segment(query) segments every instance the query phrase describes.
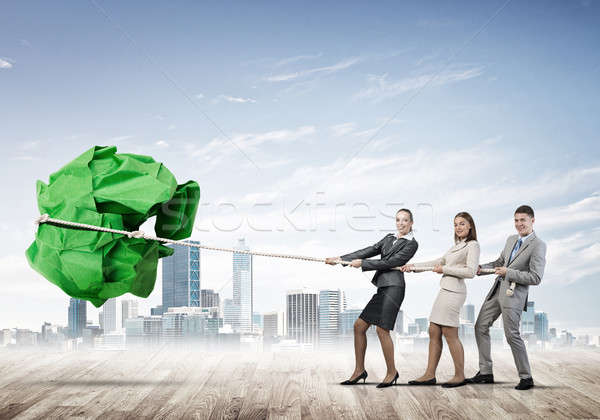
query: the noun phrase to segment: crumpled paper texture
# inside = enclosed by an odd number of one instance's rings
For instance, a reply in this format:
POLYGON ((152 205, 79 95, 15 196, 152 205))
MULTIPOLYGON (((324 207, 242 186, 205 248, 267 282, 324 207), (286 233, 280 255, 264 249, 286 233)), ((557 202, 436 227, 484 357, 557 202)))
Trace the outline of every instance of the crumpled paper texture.
MULTIPOLYGON (((194 180, 178 186, 174 176, 165 166, 148 156, 129 154, 117 154, 115 146, 94 146, 50 176, 48 184, 37 181, 37 197, 39 210, 53 218, 135 232, 150 217, 156 216, 155 229, 156 236, 177 240, 188 238, 191 234, 200 196, 200 188, 194 180)), ((44 223, 39 226, 35 240, 26 251, 27 259, 33 268, 72 297, 87 300, 98 308, 108 299, 128 293, 142 297, 150 296, 155 284, 158 259, 172 254, 174 250, 155 241, 109 233, 76 229, 44 223)))

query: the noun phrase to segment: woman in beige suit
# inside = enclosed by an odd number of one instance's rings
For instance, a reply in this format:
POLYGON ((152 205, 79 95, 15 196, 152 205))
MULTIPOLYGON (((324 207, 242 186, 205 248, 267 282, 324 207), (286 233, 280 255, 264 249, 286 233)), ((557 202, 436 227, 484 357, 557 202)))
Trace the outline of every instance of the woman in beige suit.
POLYGON ((454 233, 455 245, 450 248, 443 257, 431 261, 406 265, 402 267, 402 271, 425 271, 427 267, 433 266, 433 271, 442 275, 440 283, 441 288, 435 301, 430 315, 429 334, 430 339, 429 346, 428 366, 424 375, 415 380, 409 381, 410 385, 436 385, 435 373, 440 359, 443 346, 442 334, 445 338, 455 365, 455 376, 441 386, 446 387, 454 387, 461 386, 466 384, 464 373, 464 351, 458 335, 459 319, 460 311, 466 299, 466 291, 465 278, 473 278, 477 272, 479 261, 480 249, 477 239, 475 224, 471 216, 464 211, 456 215, 454 219, 454 233))

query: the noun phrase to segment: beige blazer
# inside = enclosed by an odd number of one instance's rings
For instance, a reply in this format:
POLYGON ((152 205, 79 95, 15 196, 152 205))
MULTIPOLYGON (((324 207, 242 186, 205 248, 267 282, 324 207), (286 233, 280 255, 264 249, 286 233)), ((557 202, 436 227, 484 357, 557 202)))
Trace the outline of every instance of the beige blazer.
POLYGON ((440 281, 440 287, 453 292, 466 293, 466 285, 464 281, 465 278, 473 278, 476 274, 478 269, 480 252, 480 247, 477 241, 472 240, 468 242, 461 240, 449 249, 443 257, 428 262, 415 263, 414 266, 417 270, 421 267, 438 265, 442 265, 443 270, 443 274, 440 281))

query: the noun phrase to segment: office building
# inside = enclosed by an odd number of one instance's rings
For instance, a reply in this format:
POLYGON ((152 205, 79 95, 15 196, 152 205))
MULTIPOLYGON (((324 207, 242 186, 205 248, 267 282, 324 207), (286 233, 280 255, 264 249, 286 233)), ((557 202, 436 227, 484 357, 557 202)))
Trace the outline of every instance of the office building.
POLYGON ((201 289, 201 307, 205 308, 216 307, 220 307, 220 299, 219 294, 214 292, 214 290, 210 289, 201 289))
POLYGON ((103 315, 102 320, 104 334, 108 334, 117 330, 117 298, 111 298, 106 301, 102 306, 102 311, 103 315))
POLYGON ((550 339, 548 320, 547 313, 543 312, 536 312, 535 315, 535 321, 534 319, 535 324, 534 328, 535 334, 538 339, 542 341, 549 341, 550 339))
POLYGON ((340 335, 346 336, 347 335, 353 335, 355 321, 357 320, 363 309, 345 309, 340 315, 340 335))
POLYGON ((395 323, 394 329, 393 330, 398 334, 404 334, 404 314, 402 310, 399 310, 395 323))
MULTIPOLYGON (((173 255, 162 259, 163 290, 162 291, 162 309, 165 313, 169 307, 200 307, 200 249, 186 246, 169 244, 168 246, 174 249, 173 255)), ((199 244, 199 241, 189 241, 193 243, 199 244)))
MULTIPOLYGON (((232 257, 233 261, 233 303, 239 307, 239 324, 238 330, 241 332, 253 332, 253 322, 252 318, 253 310, 253 280, 252 255, 238 252, 234 252, 232 257)), ((239 239, 235 249, 242 251, 249 251, 244 238, 239 239)))
POLYGON ((535 319, 534 302, 530 300, 527 304, 527 311, 522 311, 521 322, 521 334, 525 335, 534 334, 535 332, 535 319))
POLYGON ((336 290, 323 290, 319 291, 318 323, 319 339, 319 344, 324 347, 332 347, 336 342, 340 332, 340 315, 346 308, 344 292, 339 289, 336 290))
POLYGON ((424 317, 425 318, 417 318, 415 319, 415 323, 417 327, 418 334, 422 333, 423 332, 428 332, 428 327, 429 325, 428 318, 424 317))
POLYGON ((74 338, 82 336, 82 332, 86 325, 87 315, 87 310, 86 301, 72 298, 70 298, 68 312, 68 328, 70 336, 74 338))
POLYGON ((233 299, 224 299, 223 304, 223 320, 225 325, 229 325, 233 332, 240 332, 240 306, 235 303, 233 299))
POLYGON ((266 338, 271 338, 279 336, 279 315, 277 311, 273 312, 268 312, 263 315, 263 336, 266 340, 266 338))
POLYGON ((127 319, 134 318, 138 317, 139 307, 139 302, 134 299, 125 299, 121 301, 122 315, 122 320, 121 324, 122 328, 125 328, 125 323, 127 319))
POLYGON ((461 308, 460 315, 460 319, 465 322, 470 322, 468 323, 474 324, 475 322, 475 306, 472 304, 466 304, 461 308))
POLYGON ((287 338, 294 339, 299 343, 316 343, 318 336, 318 293, 304 289, 302 290, 292 290, 287 292, 286 297, 287 329, 287 338))

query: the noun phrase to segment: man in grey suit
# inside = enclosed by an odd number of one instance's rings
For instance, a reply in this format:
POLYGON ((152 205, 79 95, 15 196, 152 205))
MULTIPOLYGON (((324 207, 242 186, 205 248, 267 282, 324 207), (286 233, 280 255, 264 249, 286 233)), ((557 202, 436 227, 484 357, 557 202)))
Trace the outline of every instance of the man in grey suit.
POLYGON ((475 335, 479 353, 479 372, 467 381, 471 383, 494 383, 493 377, 489 328, 501 314, 507 341, 511 348, 520 379, 519 383, 515 388, 519 390, 531 389, 534 385, 525 345, 520 335, 519 330, 521 315, 523 310, 527 311, 528 286, 539 284, 543 276, 545 265, 546 244, 533 233, 534 213, 530 206, 524 205, 516 209, 514 216, 515 227, 518 233, 509 237, 503 250, 497 260, 480 266, 480 268, 493 268, 497 277, 480 310, 475 326, 475 335), (507 292, 512 282, 516 283, 513 294, 507 292))

